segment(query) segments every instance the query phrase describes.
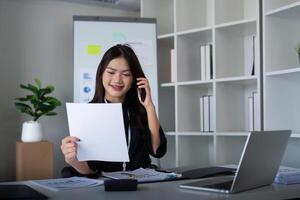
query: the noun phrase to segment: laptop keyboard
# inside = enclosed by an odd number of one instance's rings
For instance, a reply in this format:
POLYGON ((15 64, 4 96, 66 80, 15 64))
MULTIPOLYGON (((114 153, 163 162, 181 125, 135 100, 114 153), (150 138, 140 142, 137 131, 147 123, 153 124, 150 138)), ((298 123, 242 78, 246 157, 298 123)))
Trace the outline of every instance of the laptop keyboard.
POLYGON ((204 186, 204 187, 209 188, 215 189, 226 190, 230 190, 232 185, 233 181, 228 181, 226 182, 218 183, 204 186))

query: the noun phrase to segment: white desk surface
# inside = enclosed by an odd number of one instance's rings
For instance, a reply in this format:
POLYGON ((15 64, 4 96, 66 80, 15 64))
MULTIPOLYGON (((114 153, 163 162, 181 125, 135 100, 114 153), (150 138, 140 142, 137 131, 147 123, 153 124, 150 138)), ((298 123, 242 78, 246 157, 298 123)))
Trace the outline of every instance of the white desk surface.
MULTIPOLYGON (((157 200, 162 199, 166 200, 170 199, 175 200, 204 200, 209 199, 248 200, 268 200, 287 199, 300 198, 300 184, 288 185, 284 185, 274 184, 267 186, 243 192, 235 194, 225 194, 192 190, 183 189, 179 188, 179 184, 187 182, 194 181, 196 180, 179 180, 181 181, 164 182, 141 184, 138 185, 138 191, 114 192, 105 192, 103 185, 99 187, 89 188, 84 188, 54 192, 40 187, 35 185, 28 184, 38 191, 44 194, 50 198, 48 199, 65 199, 63 200, 71 199, 73 200, 82 199, 86 200, 91 199, 126 200, 157 200)), ((24 182, 10 182, 10 184, 23 183, 27 183, 26 181, 24 182)), ((1 184, 6 184, 2 182, 1 184)))

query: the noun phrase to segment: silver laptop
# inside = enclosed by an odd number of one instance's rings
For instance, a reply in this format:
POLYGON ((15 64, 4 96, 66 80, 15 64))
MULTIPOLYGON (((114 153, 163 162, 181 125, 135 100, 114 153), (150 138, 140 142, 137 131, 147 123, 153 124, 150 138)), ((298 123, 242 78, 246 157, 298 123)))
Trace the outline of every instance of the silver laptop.
POLYGON ((250 189, 272 184, 278 170, 287 145, 291 132, 290 130, 282 130, 280 131, 262 131, 258 132, 254 131, 249 134, 245 145, 242 154, 237 170, 234 176, 228 177, 217 177, 200 181, 193 182, 187 183, 180 185, 180 188, 190 189, 211 191, 216 192, 231 193, 235 193, 250 189))

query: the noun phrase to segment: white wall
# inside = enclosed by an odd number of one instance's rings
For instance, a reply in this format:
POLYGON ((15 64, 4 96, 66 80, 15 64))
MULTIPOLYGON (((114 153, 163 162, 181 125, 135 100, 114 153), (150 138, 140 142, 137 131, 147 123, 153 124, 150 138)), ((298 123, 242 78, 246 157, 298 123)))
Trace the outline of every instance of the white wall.
POLYGON ((66 165, 60 150, 60 143, 62 138, 68 135, 68 129, 64 102, 72 101, 73 81, 73 42, 72 15, 112 16, 132 16, 137 17, 140 13, 119 10, 110 8, 51 0, 0 0, 0 92, 1 90, 0 102, 0 181, 15 179, 15 142, 20 140, 21 125, 23 121, 29 119, 20 113, 13 107, 14 98, 25 94, 19 87, 19 83, 28 83, 35 77, 41 79, 43 84, 53 84, 56 89, 53 95, 62 101, 63 105, 57 109, 58 115, 56 116, 42 118, 41 121, 44 127, 45 139, 54 142, 54 155, 55 159, 54 168, 55 177, 59 177, 61 168, 66 165))

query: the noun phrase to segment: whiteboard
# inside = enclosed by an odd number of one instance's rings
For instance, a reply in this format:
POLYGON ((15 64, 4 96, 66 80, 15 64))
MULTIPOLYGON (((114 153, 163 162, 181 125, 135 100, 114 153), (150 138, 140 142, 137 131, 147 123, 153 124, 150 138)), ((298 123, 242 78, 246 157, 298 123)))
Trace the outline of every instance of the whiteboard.
POLYGON ((109 17, 97 17, 73 16, 74 37, 74 92, 73 101, 77 103, 87 103, 93 98, 95 85, 95 76, 100 61, 105 52, 111 47, 117 44, 129 44, 133 49, 137 55, 141 64, 143 70, 150 83, 152 98, 154 104, 158 109, 157 61, 156 25, 156 20, 151 18, 131 18, 109 17))

